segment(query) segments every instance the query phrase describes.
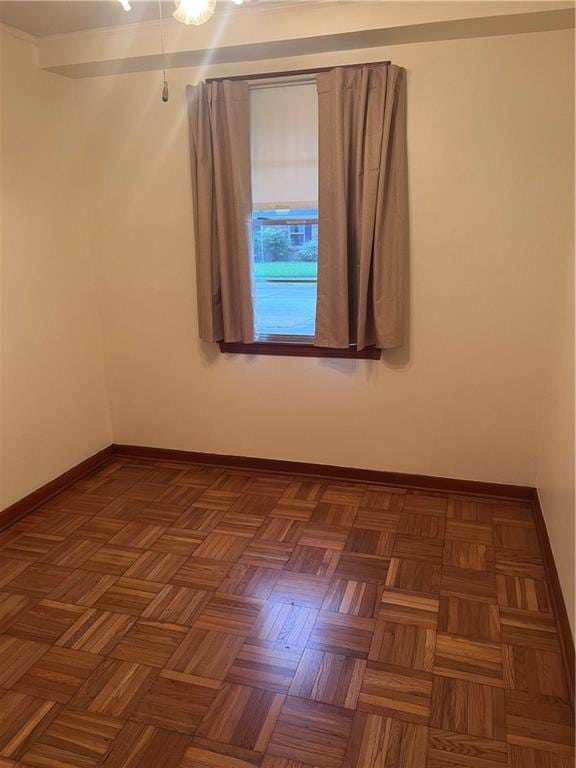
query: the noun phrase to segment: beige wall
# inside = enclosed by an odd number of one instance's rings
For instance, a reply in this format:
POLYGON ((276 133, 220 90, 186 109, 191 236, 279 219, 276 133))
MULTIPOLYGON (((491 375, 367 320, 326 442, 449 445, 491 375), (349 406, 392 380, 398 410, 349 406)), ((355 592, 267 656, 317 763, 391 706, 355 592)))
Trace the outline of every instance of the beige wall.
POLYGON ((1 436, 0 509, 27 494, 111 442, 112 435, 104 375, 101 320, 96 299, 89 219, 90 206, 77 132, 77 111, 74 82, 38 70, 36 45, 3 31, 0 38, 2 71, 1 202, 2 225, 1 386, 2 412, 1 436))
MULTIPOLYGON (((107 362, 115 436, 119 442, 357 466, 534 485, 540 425, 540 411, 549 351, 548 319, 557 271, 569 248, 571 166, 565 161, 571 147, 572 31, 558 32, 417 44, 273 62, 275 69, 388 58, 408 69, 412 256, 410 341, 404 350, 387 354, 380 363, 307 359, 228 357, 197 340, 194 257, 184 86, 198 76, 193 70, 170 71, 171 100, 166 106, 160 102, 160 76, 149 72, 80 82, 79 86, 92 136, 91 162, 98 176, 96 249, 101 271, 107 362)), ((270 62, 243 65, 243 71, 270 70, 270 62)), ((241 71, 238 66, 211 72, 241 71)))
POLYGON ((547 383, 542 413, 542 426, 537 469, 537 487, 572 627, 573 636, 575 632, 575 571, 574 552, 575 522, 574 377, 574 263, 573 252, 568 251, 559 267, 554 294, 555 311, 550 325, 549 342, 549 353, 547 357, 547 383))

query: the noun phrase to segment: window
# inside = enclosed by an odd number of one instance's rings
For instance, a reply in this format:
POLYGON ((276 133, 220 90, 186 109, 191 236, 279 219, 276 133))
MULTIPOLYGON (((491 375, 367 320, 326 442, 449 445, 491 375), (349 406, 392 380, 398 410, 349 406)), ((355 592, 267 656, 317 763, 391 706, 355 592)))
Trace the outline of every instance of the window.
POLYGON ((255 282, 255 324, 259 341, 298 341, 309 343, 315 332, 316 292, 318 258, 317 155, 317 99, 315 82, 309 79, 291 82, 254 84, 250 93, 253 214, 253 263, 255 282))

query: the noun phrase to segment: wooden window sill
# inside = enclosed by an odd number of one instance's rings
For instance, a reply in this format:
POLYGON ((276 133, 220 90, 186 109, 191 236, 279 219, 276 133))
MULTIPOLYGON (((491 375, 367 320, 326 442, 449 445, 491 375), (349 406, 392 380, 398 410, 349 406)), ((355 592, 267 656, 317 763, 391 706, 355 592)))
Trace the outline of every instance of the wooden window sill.
POLYGON ((354 347, 340 349, 336 348, 317 347, 306 343, 265 342, 242 343, 238 342, 219 342, 219 346, 222 353, 234 354, 257 355, 286 356, 330 358, 363 359, 380 359, 380 349, 369 347, 359 351, 354 347))

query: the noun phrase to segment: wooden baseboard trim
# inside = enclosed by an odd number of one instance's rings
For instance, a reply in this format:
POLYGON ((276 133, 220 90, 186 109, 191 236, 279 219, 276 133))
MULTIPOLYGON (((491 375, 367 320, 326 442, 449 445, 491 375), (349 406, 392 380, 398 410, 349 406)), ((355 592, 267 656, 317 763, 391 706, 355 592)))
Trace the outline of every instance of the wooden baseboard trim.
POLYGON ((0 531, 8 527, 86 475, 93 471, 102 464, 110 459, 114 452, 114 446, 110 445, 91 456, 31 493, 6 508, 0 512, 0 531))
POLYGON ((182 450, 115 444, 113 448, 115 454, 153 460, 186 462, 260 471, 313 476, 360 482, 370 482, 387 485, 466 495, 490 496, 510 500, 533 502, 535 489, 531 487, 412 474, 292 461, 242 456, 214 454, 182 450))
POLYGON ((534 516, 540 548, 543 558, 553 610, 559 630, 559 644, 569 686, 569 691, 572 707, 574 707, 575 695, 575 648, 574 641, 553 553, 551 546, 540 500, 537 492, 535 492, 533 504, 534 516))

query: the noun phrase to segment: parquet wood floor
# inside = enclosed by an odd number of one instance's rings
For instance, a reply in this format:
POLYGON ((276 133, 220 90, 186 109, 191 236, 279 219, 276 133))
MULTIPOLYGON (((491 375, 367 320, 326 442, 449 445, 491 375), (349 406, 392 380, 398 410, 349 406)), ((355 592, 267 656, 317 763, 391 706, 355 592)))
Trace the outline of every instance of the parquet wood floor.
POLYGON ((0 768, 456 768, 567 768, 574 765, 574 723, 547 583, 530 505, 333 481, 122 458, 113 460, 0 535, 0 768))

